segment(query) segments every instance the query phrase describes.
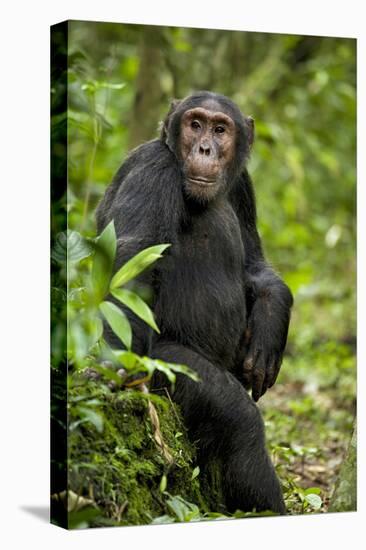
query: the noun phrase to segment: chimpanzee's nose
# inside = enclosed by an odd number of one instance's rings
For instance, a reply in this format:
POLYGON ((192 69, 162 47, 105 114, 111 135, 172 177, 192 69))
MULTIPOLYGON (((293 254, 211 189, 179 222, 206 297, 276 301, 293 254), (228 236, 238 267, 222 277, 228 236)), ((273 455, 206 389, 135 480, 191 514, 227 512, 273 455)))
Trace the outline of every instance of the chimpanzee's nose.
POLYGON ((209 145, 205 143, 201 143, 199 149, 199 153, 203 155, 209 156, 210 154, 210 147, 209 145))

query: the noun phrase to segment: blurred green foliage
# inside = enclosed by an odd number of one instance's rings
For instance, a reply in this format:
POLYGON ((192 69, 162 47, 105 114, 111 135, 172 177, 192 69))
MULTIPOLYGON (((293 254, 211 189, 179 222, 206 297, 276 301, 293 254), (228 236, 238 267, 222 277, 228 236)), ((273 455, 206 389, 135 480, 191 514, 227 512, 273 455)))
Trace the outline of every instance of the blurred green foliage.
POLYGON ((295 299, 287 355, 277 383, 261 401, 267 427, 268 440, 287 490, 287 503, 296 512, 319 510, 322 504, 313 480, 321 486, 326 503, 343 452, 350 437, 355 408, 356 379, 355 370, 356 316, 356 41, 352 39, 99 23, 73 21, 69 23, 68 114, 68 200, 67 209, 69 228, 82 233, 88 240, 95 237, 94 209, 128 151, 143 141, 154 138, 172 98, 180 98, 197 89, 208 89, 230 96, 243 111, 255 118, 256 138, 249 168, 254 180, 258 203, 258 221, 267 257, 292 289, 295 299), (308 472, 320 471, 318 478, 308 472))
POLYGON ((94 234, 93 209, 130 148, 157 135, 157 127, 167 111, 171 98, 182 97, 196 89, 210 89, 230 96, 246 114, 254 116, 256 123, 256 141, 249 167, 254 180, 258 201, 259 226, 268 257, 290 286, 296 297, 291 341, 308 346, 314 339, 342 338, 355 339, 355 290, 356 90, 356 41, 351 39, 327 38, 226 31, 83 22, 70 22, 69 28, 69 223, 72 228, 94 234), (301 326, 300 341, 295 336, 301 326))

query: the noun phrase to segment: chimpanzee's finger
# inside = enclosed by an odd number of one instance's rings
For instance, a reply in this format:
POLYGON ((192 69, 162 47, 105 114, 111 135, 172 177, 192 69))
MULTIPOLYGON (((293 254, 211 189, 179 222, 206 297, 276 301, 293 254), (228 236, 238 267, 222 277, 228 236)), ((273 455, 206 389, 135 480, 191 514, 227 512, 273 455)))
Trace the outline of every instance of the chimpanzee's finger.
POLYGON ((243 383, 246 389, 250 389, 252 382, 252 377, 254 360, 253 356, 247 356, 247 357, 243 364, 243 370, 242 375, 243 383))
POLYGON ((282 354, 280 354, 276 356, 276 357, 273 368, 271 371, 271 375, 269 381, 268 388, 271 388, 275 383, 277 379, 280 369, 282 362, 282 354))
POLYGON ((268 374, 266 370, 265 374, 264 379, 262 386, 261 393, 260 397, 262 397, 266 392, 268 388, 268 374))
POLYGON ((258 356, 258 351, 250 349, 243 364, 243 370, 242 375, 243 383, 246 389, 250 389, 252 386, 253 379, 252 381, 253 371, 254 367, 255 367, 258 356))
POLYGON ((278 357, 276 354, 274 357, 272 356, 269 361, 269 365, 267 369, 266 370, 266 376, 265 380, 267 388, 270 388, 273 384, 273 380, 275 375, 277 362, 278 361, 278 357))
POLYGON ((265 362, 265 376, 264 381, 262 387, 261 396, 263 396, 269 388, 270 387, 270 383, 275 373, 276 364, 277 356, 273 357, 274 356, 269 356, 271 357, 266 358, 264 362, 265 362))
POLYGON ((253 371, 252 382, 252 397, 254 401, 258 401, 262 394, 262 389, 265 377, 265 366, 262 358, 257 364, 253 371))

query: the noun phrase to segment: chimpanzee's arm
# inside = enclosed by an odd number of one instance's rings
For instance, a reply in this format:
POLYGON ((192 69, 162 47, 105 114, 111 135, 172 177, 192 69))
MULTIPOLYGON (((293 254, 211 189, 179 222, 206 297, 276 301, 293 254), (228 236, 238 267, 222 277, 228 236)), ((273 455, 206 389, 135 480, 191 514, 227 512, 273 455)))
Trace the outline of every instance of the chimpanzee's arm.
MULTIPOLYGON (((113 218, 117 237, 117 251, 114 271, 118 270, 121 266, 140 251, 150 246, 174 242, 174 230, 177 225, 177 213, 183 209, 176 204, 180 196, 180 175, 175 158, 166 146, 157 139, 139 147, 133 151, 117 172, 112 183, 107 189, 98 207, 96 215, 99 234, 113 218)), ((147 324, 109 295, 108 300, 112 301, 122 309, 129 319, 133 334, 132 349, 140 355, 148 354, 152 331, 147 324)), ((155 285, 155 268, 142 273, 137 280, 151 291, 153 302, 156 290, 155 285)), ((121 342, 106 325, 104 333, 107 340, 113 347, 121 347, 121 342)), ((158 268, 165 259, 158 261, 158 268)))
POLYGON ((291 308, 293 300, 290 290, 281 279, 265 261, 260 240, 256 226, 256 211, 255 196, 249 174, 245 171, 241 177, 239 183, 231 193, 231 201, 240 221, 246 261, 246 285, 248 314, 246 338, 247 346, 246 355, 243 366, 242 379, 247 389, 252 388, 252 398, 256 401, 275 383, 281 365, 283 352, 286 344, 291 308))

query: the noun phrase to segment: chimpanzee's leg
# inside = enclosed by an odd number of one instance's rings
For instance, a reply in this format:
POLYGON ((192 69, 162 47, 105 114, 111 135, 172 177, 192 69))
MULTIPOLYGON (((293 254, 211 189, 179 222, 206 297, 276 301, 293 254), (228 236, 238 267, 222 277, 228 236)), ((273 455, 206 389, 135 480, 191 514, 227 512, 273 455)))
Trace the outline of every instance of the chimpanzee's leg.
MULTIPOLYGON (((225 370, 217 367, 195 352, 181 345, 172 343, 160 343, 153 348, 153 356, 164 360, 188 365, 199 374, 201 381, 195 382, 183 375, 178 375, 172 397, 180 405, 191 439, 198 442, 201 463, 205 463, 215 456, 222 465, 222 474, 227 508, 230 512, 238 509, 251 512, 254 508, 258 511, 269 510, 282 514, 286 511, 279 482, 265 447, 264 428, 259 410, 237 379, 225 370)), ((153 389, 155 390, 168 385, 166 380, 159 372, 153 379, 153 389)))

